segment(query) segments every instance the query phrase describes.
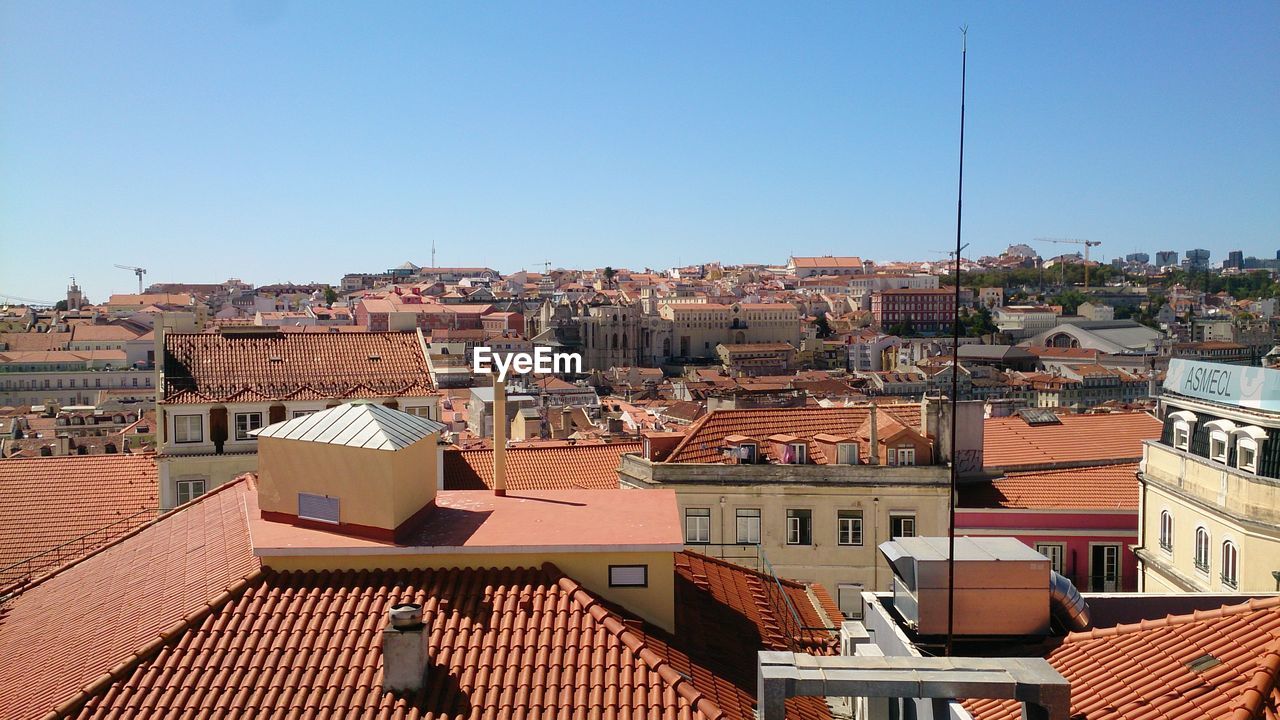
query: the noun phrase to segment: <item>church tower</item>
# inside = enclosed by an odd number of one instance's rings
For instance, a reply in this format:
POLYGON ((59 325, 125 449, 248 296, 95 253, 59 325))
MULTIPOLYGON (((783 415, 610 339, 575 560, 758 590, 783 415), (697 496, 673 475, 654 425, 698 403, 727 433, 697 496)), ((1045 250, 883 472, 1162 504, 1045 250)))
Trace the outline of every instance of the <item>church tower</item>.
POLYGON ((77 284, 73 275, 70 285, 67 290, 66 301, 68 310, 78 310, 84 303, 81 289, 77 284))

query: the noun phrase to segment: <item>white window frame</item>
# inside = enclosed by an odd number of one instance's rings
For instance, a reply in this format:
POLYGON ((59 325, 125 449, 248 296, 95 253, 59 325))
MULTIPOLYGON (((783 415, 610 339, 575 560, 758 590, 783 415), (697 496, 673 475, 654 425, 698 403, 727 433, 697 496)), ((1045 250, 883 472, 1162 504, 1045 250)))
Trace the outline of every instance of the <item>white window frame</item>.
POLYGON ((1227 539, 1222 542, 1221 566, 1221 579, 1224 586, 1234 589, 1239 588, 1239 549, 1233 540, 1227 539))
POLYGON ((1172 515, 1168 509, 1163 509, 1159 516, 1159 545, 1162 550, 1168 554, 1172 554, 1173 542, 1173 520, 1172 515))
POLYGON ((1214 420, 1205 424, 1205 428, 1209 430, 1209 459, 1225 464, 1229 461, 1235 424, 1229 420, 1214 420))
POLYGON ((696 544, 710 544, 711 520, 710 508, 685 508, 685 544, 689 545, 696 544))
POLYGON ((207 479, 203 478, 189 478, 185 479, 180 479, 175 481, 175 506, 182 505, 207 493, 207 479))
POLYGON ((793 464, 807 464, 807 444, 802 442, 794 442, 789 444, 794 453, 793 464))
POLYGON ((916 515, 912 512, 891 512, 889 515, 889 526, 891 539, 899 537, 916 537, 916 515), (907 523, 909 523, 909 533, 893 534, 893 526, 895 519, 904 523, 900 526, 905 530, 908 528, 907 523))
POLYGON ((916 463, 916 449, 913 447, 895 447, 896 464, 900 466, 914 466, 916 463))
POLYGON ((1193 563, 1197 571, 1203 574, 1207 575, 1211 568, 1211 557, 1210 552, 1211 544, 1211 535, 1206 527, 1202 525, 1196 528, 1195 533, 1195 537, 1193 563))
POLYGON ((1185 451, 1189 451, 1191 438, 1194 432, 1194 426, 1197 419, 1195 415, 1188 411, 1175 411, 1168 416, 1173 419, 1172 441, 1174 448, 1185 451))
MULTIPOLYGON (((236 441, 256 441, 256 436, 249 434, 254 430, 260 429, 263 425, 263 415, 265 414, 260 411, 250 411, 246 412, 239 412, 234 414, 234 436, 236 441), (242 433, 241 426, 241 418, 249 418, 253 416, 257 416, 257 426, 247 427, 242 433)), ((250 421, 245 424, 250 425, 250 421)))
POLYGON ((401 408, 405 413, 419 417, 430 419, 434 419, 432 412, 433 407, 428 405, 426 406, 416 406, 401 408))
POLYGON ((756 545, 760 544, 761 512, 760 508, 738 508, 735 512, 736 544, 743 544, 756 545))
POLYGON ((1267 438, 1266 431, 1259 427, 1253 426, 1244 426, 1236 429, 1232 433, 1235 439, 1237 451, 1236 460, 1236 468, 1242 471, 1257 474, 1262 447, 1267 438), (1247 463, 1243 456, 1247 450, 1252 456, 1247 463))
POLYGON ((204 442, 203 425, 204 416, 199 414, 185 414, 183 415, 174 415, 173 419, 175 444, 191 444, 204 442), (193 418, 195 422, 195 438, 192 437, 190 424, 193 418), (182 439, 185 433, 188 439, 182 439))
POLYGON ((757 443, 751 442, 743 442, 737 446, 739 454, 745 452, 748 457, 742 457, 742 454, 738 455, 738 462, 741 464, 755 464, 758 459, 758 447, 757 443))
POLYGON ((316 413, 318 410, 313 409, 311 410, 296 410, 292 411, 290 418, 294 419, 316 413))
POLYGON ((1060 574, 1064 574, 1065 562, 1065 545, 1062 543, 1035 543, 1035 550, 1046 557, 1051 562, 1051 569, 1060 574))
POLYGON ((848 442, 837 444, 837 464, 848 465, 855 465, 859 463, 858 447, 858 443, 848 442))
POLYGON ((801 508, 792 508, 787 510, 787 531, 786 544, 796 546, 812 546, 813 542, 812 527, 812 510, 801 508), (807 521, 807 533, 803 532, 805 528, 805 521, 807 521), (808 537, 808 542, 804 542, 806 533, 808 537))
POLYGON ((837 515, 837 544, 841 546, 862 546, 864 541, 863 534, 863 514, 861 510, 838 510, 837 515))

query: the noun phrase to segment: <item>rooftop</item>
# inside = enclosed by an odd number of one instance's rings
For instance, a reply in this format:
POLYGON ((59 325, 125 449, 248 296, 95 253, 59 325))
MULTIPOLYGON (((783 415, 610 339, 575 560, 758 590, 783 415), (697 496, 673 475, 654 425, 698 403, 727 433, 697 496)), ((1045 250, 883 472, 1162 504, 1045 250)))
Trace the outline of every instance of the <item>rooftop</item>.
POLYGON ((0 588, 40 575, 108 543, 136 527, 152 520, 159 505, 157 468, 154 456, 149 454, 113 454, 0 460, 0 588))
POLYGON ((187 334, 167 334, 165 340, 163 401, 167 403, 203 403, 239 400, 244 402, 283 399, 343 399, 431 395, 433 390, 423 350, 416 332, 282 333, 263 328, 264 332, 187 334))
MULTIPOLYGON (((618 488, 618 468, 623 454, 640 452, 643 446, 637 442, 620 442, 606 444, 521 447, 508 448, 506 455, 506 488, 513 492, 529 490, 593 490, 618 488)), ((493 449, 451 450, 444 452, 444 490, 476 490, 493 489, 493 449)))
POLYGON ((959 507, 967 509, 994 508, 1041 510, 1091 509, 1104 510, 1138 510, 1139 487, 1136 475, 1139 463, 1123 463, 1089 467, 1009 473, 994 480, 961 485, 959 489, 959 507))
POLYGON ((986 419, 984 426, 984 466, 987 470, 1025 466, 1046 467, 1061 463, 1066 464, 1089 462, 1104 463, 1109 462, 1136 461, 1142 458, 1142 441, 1159 438, 1163 423, 1145 412, 1086 414, 1061 414, 1058 423, 1031 425, 1019 416, 986 419))
POLYGON ((399 450, 439 432, 446 426, 433 420, 393 410, 377 404, 359 402, 348 403, 259 429, 251 433, 260 437, 314 442, 377 450, 399 450))

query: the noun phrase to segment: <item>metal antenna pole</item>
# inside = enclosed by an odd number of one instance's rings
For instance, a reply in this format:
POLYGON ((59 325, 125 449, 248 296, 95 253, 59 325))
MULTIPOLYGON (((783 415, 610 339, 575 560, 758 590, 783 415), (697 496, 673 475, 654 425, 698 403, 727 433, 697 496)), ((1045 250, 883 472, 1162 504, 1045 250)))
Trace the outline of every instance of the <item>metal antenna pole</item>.
POLYGON ((960 116, 960 129, 956 243, 954 274, 954 289, 953 330, 950 436, 950 483, 948 537, 948 582, 946 656, 952 656, 954 648, 954 620, 956 501, 958 468, 956 455, 958 420, 958 351, 960 335, 959 313, 961 293, 961 253, 963 249, 961 242, 963 183, 964 135, 964 118, 967 63, 967 25, 961 28, 962 34, 962 86, 960 116))

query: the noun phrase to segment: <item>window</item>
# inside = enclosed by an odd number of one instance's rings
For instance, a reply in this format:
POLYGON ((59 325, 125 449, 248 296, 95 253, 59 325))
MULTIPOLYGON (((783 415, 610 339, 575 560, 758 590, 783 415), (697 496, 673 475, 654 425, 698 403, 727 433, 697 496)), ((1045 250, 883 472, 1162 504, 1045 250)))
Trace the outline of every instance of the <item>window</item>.
POLYGON ((787 509, 787 545, 812 545, 812 525, 811 510, 787 509))
POLYGON ((839 443, 837 446, 837 464, 853 465, 858 463, 858 447, 857 443, 839 443))
POLYGON ((863 544, 863 519, 861 510, 840 510, 838 514, 838 544, 848 546, 859 546, 863 544))
POLYGON ((706 544, 710 542, 710 510, 706 508, 687 508, 685 512, 685 522, 686 544, 706 544))
POLYGON ((761 513, 759 509, 745 508, 736 510, 736 543, 741 544, 760 544, 760 525, 761 513))
POLYGON ((1048 543, 1046 544, 1036 544, 1035 548, 1037 552, 1045 556, 1050 562, 1052 570, 1061 574, 1063 574, 1064 545, 1055 543, 1048 543))
POLYGON ((179 415, 174 417, 174 439, 176 443, 196 443, 203 442, 203 430, 202 425, 203 417, 199 415, 179 415))
POLYGON ((647 587, 647 565, 609 565, 609 587, 647 587))
POLYGON ((807 464, 807 445, 803 443, 793 443, 789 445, 791 462, 795 464, 807 464))
POLYGON ((1168 510, 1163 510, 1160 515, 1159 545, 1165 552, 1172 552, 1172 516, 1168 510))
POLYGON ((254 436, 248 434, 252 431, 262 427, 262 413, 258 412, 250 413, 237 413, 235 416, 235 440, 254 440, 254 436))
POLYGON ((1202 526, 1197 528, 1195 532, 1195 544, 1194 563, 1196 568, 1201 571, 1206 573, 1209 571, 1210 561, 1209 555, 1210 537, 1207 529, 1202 526))
POLYGON ((915 465, 915 449, 912 447, 901 447, 896 449, 896 465, 911 466, 915 465))
POLYGON ((176 487, 177 505, 182 505, 206 493, 206 481, 203 479, 191 479, 189 480, 179 480, 175 482, 176 487))
POLYGON ((1241 440, 1238 445, 1237 454, 1237 467, 1242 470, 1250 472, 1256 472, 1256 462, 1257 452, 1256 447, 1251 440, 1241 440))
POLYGON ((1212 460, 1223 463, 1228 463, 1231 444, 1231 436, 1236 427, 1232 421, 1219 419, 1205 423, 1205 427, 1209 432, 1210 438, 1209 455, 1212 460))
POLYGON ((1193 413, 1186 411, 1177 411, 1169 415, 1173 422, 1172 427, 1172 439, 1174 447, 1181 450, 1189 451, 1190 439, 1193 425, 1196 421, 1196 417, 1193 413))
POLYGON ((914 514, 890 514, 890 534, 891 538, 905 537, 914 537, 916 532, 916 520, 914 514))
POLYGON ((754 464, 757 460, 758 446, 754 443, 742 443, 735 448, 736 456, 740 464, 754 464))
POLYGON ((1224 585, 1233 589, 1237 588, 1238 584, 1238 550, 1235 544, 1228 540, 1223 543, 1222 548, 1222 558, 1221 579, 1224 585))
POLYGON ((407 407, 402 410, 411 415, 431 419, 432 417, 431 406, 417 406, 413 407, 407 407))
POLYGON ((838 605, 842 615, 849 619, 860 619, 863 613, 862 600, 863 585, 855 583, 837 584, 838 600, 838 605))
POLYGON ((296 418, 305 416, 316 413, 318 410, 296 410, 292 412, 292 418, 296 418))
POLYGON ((298 518, 313 520, 329 523, 338 524, 340 515, 339 498, 309 493, 298 493, 298 518))

